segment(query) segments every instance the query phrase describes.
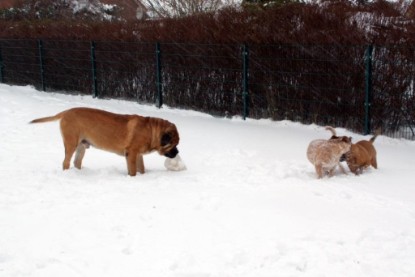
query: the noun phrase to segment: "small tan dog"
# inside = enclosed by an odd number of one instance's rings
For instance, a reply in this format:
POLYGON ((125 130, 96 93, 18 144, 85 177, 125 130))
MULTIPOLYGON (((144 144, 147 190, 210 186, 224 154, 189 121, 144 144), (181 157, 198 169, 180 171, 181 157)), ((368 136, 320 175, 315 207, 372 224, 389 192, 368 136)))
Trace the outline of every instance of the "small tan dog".
POLYGON ((156 151, 161 155, 171 158, 175 158, 178 153, 177 146, 179 142, 179 135, 175 125, 166 120, 150 117, 144 117, 136 115, 124 115, 116 114, 101 110, 88 108, 74 108, 59 113, 54 116, 46 117, 33 120, 29 123, 40 123, 60 120, 60 127, 65 149, 65 157, 63 163, 63 170, 69 169, 72 156, 76 152, 74 163, 75 168, 81 169, 82 161, 86 150, 91 145, 97 148, 125 156, 129 175, 135 176, 137 171, 143 174, 145 172, 143 159, 143 155, 151 152, 156 151))
POLYGON ((356 143, 351 145, 350 151, 345 154, 347 164, 351 172, 357 175, 361 174, 365 168, 369 167, 370 165, 376 169, 377 169, 377 153, 375 148, 373 144, 375 140, 380 133, 379 129, 375 134, 369 141, 365 140, 362 140, 356 143))
POLYGON ((351 146, 351 137, 341 136, 343 137, 337 137, 335 131, 333 127, 327 126, 326 129, 332 132, 332 137, 328 140, 320 139, 311 141, 309 145, 307 151, 307 158, 315 167, 316 172, 319 179, 323 177, 325 173, 332 177, 335 169, 338 164, 344 174, 345 173, 344 169, 340 163, 340 159, 342 155, 349 151, 351 146))

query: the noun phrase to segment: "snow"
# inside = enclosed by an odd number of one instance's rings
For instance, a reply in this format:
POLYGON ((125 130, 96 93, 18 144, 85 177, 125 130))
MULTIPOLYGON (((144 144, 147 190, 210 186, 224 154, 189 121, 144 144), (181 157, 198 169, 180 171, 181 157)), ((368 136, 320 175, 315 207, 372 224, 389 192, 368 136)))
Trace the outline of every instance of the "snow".
MULTIPOLYGON (((414 171, 415 142, 379 136, 376 141, 379 169, 369 169, 359 176, 337 172, 334 177, 318 180, 312 166, 306 158, 306 149, 310 140, 329 137, 330 133, 322 127, 286 121, 223 119, 192 111, 156 107, 118 100, 102 100, 89 97, 40 92, 32 88, 0 84, 0 276, 26 276, 53 277, 92 276, 233 277, 324 276, 415 276, 415 192, 414 171), (145 156, 146 174, 128 177, 124 157, 89 148, 85 156, 82 170, 62 171, 63 147, 57 122, 30 125, 29 120, 50 115, 75 106, 86 106, 121 113, 160 117, 177 124, 181 139, 178 149, 187 171, 169 171, 164 168, 165 158, 155 153, 145 156)), ((370 138, 337 127, 337 134, 352 136, 354 141, 370 138)))
POLYGON ((101 15, 102 18, 106 20, 113 20, 113 16, 109 14, 114 11, 117 7, 117 5, 113 4, 104 4, 99 1, 81 0, 70 0, 68 4, 69 4, 73 12, 73 13, 77 13, 85 11, 89 12, 96 15, 101 15))
POLYGON ((175 158, 166 158, 164 165, 166 169, 174 171, 180 171, 185 170, 187 169, 179 154, 177 154, 175 158))

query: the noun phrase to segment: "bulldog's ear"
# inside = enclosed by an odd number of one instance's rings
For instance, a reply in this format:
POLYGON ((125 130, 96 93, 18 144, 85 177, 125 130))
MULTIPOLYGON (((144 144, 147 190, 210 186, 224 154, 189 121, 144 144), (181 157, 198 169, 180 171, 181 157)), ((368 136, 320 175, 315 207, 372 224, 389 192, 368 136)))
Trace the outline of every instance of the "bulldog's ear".
POLYGON ((166 146, 171 143, 172 137, 170 133, 164 133, 161 138, 161 146, 166 146))

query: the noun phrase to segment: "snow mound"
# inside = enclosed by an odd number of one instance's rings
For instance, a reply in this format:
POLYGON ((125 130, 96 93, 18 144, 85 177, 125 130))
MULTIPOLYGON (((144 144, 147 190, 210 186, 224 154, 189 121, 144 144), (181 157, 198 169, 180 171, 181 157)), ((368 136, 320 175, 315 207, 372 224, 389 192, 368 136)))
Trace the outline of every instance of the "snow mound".
POLYGON ((166 168, 167 169, 173 171, 179 171, 186 170, 186 166, 182 160, 180 156, 181 155, 176 155, 176 157, 174 158, 166 158, 164 165, 166 168))

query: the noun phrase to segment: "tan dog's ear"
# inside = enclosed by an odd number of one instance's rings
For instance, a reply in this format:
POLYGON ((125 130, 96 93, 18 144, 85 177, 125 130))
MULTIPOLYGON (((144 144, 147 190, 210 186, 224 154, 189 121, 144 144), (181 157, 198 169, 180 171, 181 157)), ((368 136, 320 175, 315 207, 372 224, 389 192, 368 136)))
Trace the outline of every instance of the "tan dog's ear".
POLYGON ((171 133, 164 133, 161 138, 161 142, 160 143, 162 147, 169 146, 171 142, 172 138, 172 137, 171 133))

